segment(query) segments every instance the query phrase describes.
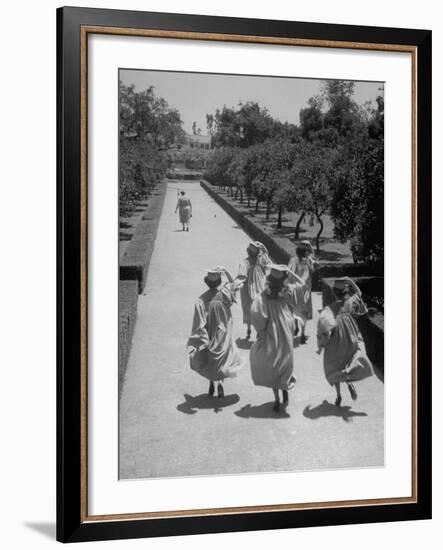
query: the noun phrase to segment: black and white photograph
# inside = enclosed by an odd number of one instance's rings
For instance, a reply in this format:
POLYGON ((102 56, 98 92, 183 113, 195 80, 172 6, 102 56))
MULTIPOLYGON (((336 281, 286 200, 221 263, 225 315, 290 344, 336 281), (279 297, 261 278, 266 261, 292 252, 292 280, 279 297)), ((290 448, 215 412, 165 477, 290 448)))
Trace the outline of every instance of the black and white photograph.
POLYGON ((119 69, 119 353, 118 378, 119 420, 119 480, 370 468, 385 466, 384 363, 384 82, 145 70, 123 68, 119 69))

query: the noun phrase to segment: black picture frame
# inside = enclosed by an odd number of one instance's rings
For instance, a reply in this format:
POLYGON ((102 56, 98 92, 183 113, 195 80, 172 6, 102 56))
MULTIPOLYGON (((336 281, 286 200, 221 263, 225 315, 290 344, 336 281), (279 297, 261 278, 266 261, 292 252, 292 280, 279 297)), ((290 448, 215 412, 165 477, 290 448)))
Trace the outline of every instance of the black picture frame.
POLYGON ((57 10, 57 275, 57 510, 57 540, 64 542, 149 537, 363 523, 427 519, 431 517, 431 217, 431 31, 393 28, 355 26, 271 20, 265 20, 83 8, 64 7, 57 10), (247 36, 366 44, 401 45, 414 48, 416 53, 416 254, 415 300, 416 304, 416 442, 417 492, 415 502, 372 505, 338 506, 307 509, 229 513, 143 519, 125 519, 88 521, 82 512, 82 464, 86 451, 82 442, 82 412, 85 380, 80 367, 85 343, 81 312, 83 267, 81 237, 84 200, 81 189, 82 126, 81 113, 81 28, 85 26, 247 36))

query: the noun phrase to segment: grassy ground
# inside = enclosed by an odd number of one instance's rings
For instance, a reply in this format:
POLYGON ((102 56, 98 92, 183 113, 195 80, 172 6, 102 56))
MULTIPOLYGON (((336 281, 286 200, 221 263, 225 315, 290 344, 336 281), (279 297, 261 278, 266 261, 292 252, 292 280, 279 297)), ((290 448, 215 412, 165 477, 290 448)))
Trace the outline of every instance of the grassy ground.
MULTIPOLYGON (((267 221, 265 205, 261 204, 257 212, 255 209, 255 203, 252 202, 249 209, 245 199, 242 206, 239 200, 235 200, 236 204, 253 219, 255 223, 259 223, 271 230, 271 234, 278 236, 285 236, 289 239, 294 242, 295 228, 300 214, 285 212, 282 217, 282 226, 279 230, 277 227, 277 220, 278 216, 276 212, 272 211, 267 221)), ((349 242, 343 243, 338 242, 334 237, 334 224, 330 216, 326 215, 323 217, 324 227, 320 240, 320 260, 328 262, 337 262, 348 263, 353 261, 349 242)), ((315 219, 311 225, 310 215, 305 217, 300 227, 299 236, 299 240, 309 239, 315 250, 315 239, 320 227, 315 219)))

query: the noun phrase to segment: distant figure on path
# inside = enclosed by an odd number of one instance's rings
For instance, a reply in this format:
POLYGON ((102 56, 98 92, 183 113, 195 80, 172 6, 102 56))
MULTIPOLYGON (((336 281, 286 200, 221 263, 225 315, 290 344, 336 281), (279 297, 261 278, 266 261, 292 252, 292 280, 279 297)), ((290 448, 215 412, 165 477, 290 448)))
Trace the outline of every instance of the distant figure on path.
POLYGON ((333 290, 336 300, 321 312, 318 322, 317 338, 318 342, 318 353, 324 350, 323 362, 325 376, 330 385, 334 385, 337 394, 335 404, 340 407, 342 399, 340 388, 340 383, 346 383, 352 399, 357 400, 357 393, 353 383, 373 375, 372 365, 366 353, 364 341, 354 318, 367 314, 367 309, 361 297, 361 292, 357 285, 349 278, 345 277, 335 280, 333 290))
MULTIPOLYGON (((314 258, 312 247, 309 241, 302 241, 296 248, 296 255, 292 257, 289 263, 289 269, 303 280, 305 286, 299 290, 298 302, 294 313, 303 320, 301 332, 301 343, 305 344, 307 340, 306 333, 306 325, 308 320, 312 320, 313 315, 312 302, 312 274, 316 267, 316 262, 314 258)), ((294 282, 290 274, 288 281, 290 283, 294 282)))
POLYGON ((210 381, 208 394, 212 396, 215 391, 214 382, 218 382, 217 394, 219 398, 224 398, 223 379, 237 376, 238 371, 243 364, 233 337, 233 323, 231 311, 231 307, 235 301, 235 296, 242 283, 238 281, 234 281, 228 271, 221 266, 208 271, 204 280, 209 289, 200 296, 196 301, 191 335, 186 345, 191 348, 190 355, 190 364, 191 368, 210 381), (226 277, 227 281, 223 284, 222 277, 223 273, 226 277))
POLYGON ((179 220, 182 225, 183 231, 189 231, 189 227, 190 219, 192 216, 192 207, 191 200, 186 196, 184 191, 181 191, 179 195, 176 207, 175 212, 179 211, 179 220))
POLYGON ((255 385, 272 388, 275 400, 273 410, 278 413, 280 409, 279 389, 282 393, 283 407, 287 407, 289 400, 288 392, 294 385, 296 380, 293 374, 294 366, 293 343, 293 336, 295 327, 294 306, 297 300, 297 293, 299 288, 304 286, 303 281, 295 274, 290 272, 286 265, 269 264, 270 271, 267 277, 265 289, 254 299, 251 311, 251 319, 258 335, 257 341, 253 345, 250 352, 251 375, 255 385), (287 280, 289 273, 295 283, 289 284, 287 280))
POLYGON ((265 287, 266 279, 266 266, 271 263, 266 246, 260 242, 256 241, 250 243, 247 249, 248 256, 239 264, 239 271, 236 280, 243 282, 240 293, 243 313, 243 323, 247 325, 247 333, 246 338, 249 339, 251 335, 251 305, 256 296, 260 294, 265 287))

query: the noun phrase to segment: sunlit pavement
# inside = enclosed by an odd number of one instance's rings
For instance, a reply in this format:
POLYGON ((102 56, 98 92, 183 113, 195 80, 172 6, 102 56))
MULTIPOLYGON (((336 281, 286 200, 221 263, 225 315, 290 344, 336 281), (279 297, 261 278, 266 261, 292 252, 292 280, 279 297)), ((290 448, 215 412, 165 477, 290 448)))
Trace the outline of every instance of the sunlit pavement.
POLYGON ((294 340, 296 386, 290 393, 290 403, 286 413, 275 414, 272 410, 272 390, 253 386, 250 375, 248 343, 243 339, 247 330, 243 327, 240 303, 233 307, 234 329, 245 365, 238 378, 225 381, 225 399, 207 396, 208 382, 190 369, 185 346, 191 326, 194 300, 206 289, 203 280, 206 269, 222 264, 235 276, 249 240, 248 236, 201 188, 198 182, 170 182, 166 198, 144 294, 139 297, 137 321, 120 406, 120 478, 138 478, 346 468, 384 466, 384 386, 375 376, 356 385, 359 397, 354 403, 344 387, 342 407, 334 406, 335 392, 324 379, 321 356, 316 355, 315 328, 322 297, 319 292, 313 295, 314 319, 308 326, 309 341, 305 346, 294 340), (194 204, 190 232, 182 232, 175 209, 178 189, 185 189, 194 204))

